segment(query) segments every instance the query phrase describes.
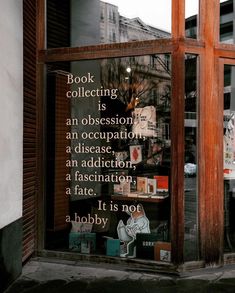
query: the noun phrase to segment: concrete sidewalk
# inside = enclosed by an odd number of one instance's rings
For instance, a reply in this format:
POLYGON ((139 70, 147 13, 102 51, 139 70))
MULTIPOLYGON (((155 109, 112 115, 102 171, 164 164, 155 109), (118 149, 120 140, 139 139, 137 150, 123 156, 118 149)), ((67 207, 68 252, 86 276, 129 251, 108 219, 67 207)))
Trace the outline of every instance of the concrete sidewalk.
POLYGON ((205 269, 184 273, 179 276, 173 275, 167 275, 151 273, 147 273, 124 270, 120 267, 103 264, 99 264, 94 265, 76 262, 46 259, 33 259, 24 266, 22 275, 12 285, 5 293, 68 293, 108 293, 106 292, 119 293, 146 293, 191 292, 203 293, 206 292, 214 293, 221 292, 235 292, 235 265, 226 266, 221 268, 205 269))

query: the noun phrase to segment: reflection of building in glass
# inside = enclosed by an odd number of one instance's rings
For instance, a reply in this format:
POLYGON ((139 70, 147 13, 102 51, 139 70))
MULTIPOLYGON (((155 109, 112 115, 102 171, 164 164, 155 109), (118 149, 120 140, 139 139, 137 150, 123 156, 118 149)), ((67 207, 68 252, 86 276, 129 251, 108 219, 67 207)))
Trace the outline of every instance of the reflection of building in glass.
MULTIPOLYGON (((156 55, 126 58, 117 59, 113 59, 102 61, 101 77, 102 83, 104 87, 119 88, 119 98, 124 105, 128 106, 131 111, 135 106, 142 107, 150 104, 158 108, 164 107, 165 110, 170 104, 170 80, 171 76, 170 71, 170 55, 166 54, 162 55, 156 55)), ((101 43, 110 43, 134 41, 149 40, 160 38, 170 38, 170 33, 146 24, 138 17, 130 19, 119 14, 118 7, 114 5, 100 1, 100 6, 101 10, 100 17, 100 31, 101 43)), ((159 123, 164 130, 163 133, 164 138, 169 136, 169 132, 164 129, 168 129, 159 119, 159 123)))
POLYGON ((220 41, 228 43, 234 43, 233 29, 234 15, 234 11, 233 6, 234 0, 229 0, 222 3, 220 3, 220 41))
MULTIPOLYGON (((220 3, 220 41, 224 43, 233 44, 235 39, 234 36, 234 19, 235 21, 234 12, 234 0, 228 0, 220 3)), ((230 110, 235 110, 235 102, 233 102, 232 96, 234 95, 235 81, 235 72, 233 67, 227 66, 225 67, 224 84, 224 101, 225 109, 230 110)), ((196 38, 197 34, 197 14, 186 19, 185 28, 186 26, 186 37, 192 38, 196 38)), ((187 59, 187 64, 186 70, 191 74, 190 68, 194 67, 194 63, 187 59)), ((194 76, 193 79, 196 80, 196 76, 194 76)))
POLYGON ((118 88, 119 90, 119 96, 123 103, 125 104, 129 103, 132 98, 135 98, 139 105, 140 106, 151 103, 151 105, 158 106, 162 104, 164 99, 165 106, 167 106, 170 93, 170 71, 165 62, 169 60, 169 55, 154 55, 148 56, 129 57, 118 59, 113 59, 102 61, 102 80, 103 86, 107 87, 118 88), (148 62, 152 60, 152 63, 148 62))
POLYGON ((143 108, 148 105, 155 106, 157 113, 157 123, 158 139, 169 139, 169 128, 167 123, 170 123, 166 119, 166 112, 170 116, 171 75, 170 69, 168 66, 170 62, 170 55, 153 55, 149 56, 145 56, 131 57, 102 60, 101 73, 101 83, 104 88, 114 88, 118 89, 118 100, 126 107, 122 108, 128 111, 134 111, 135 108, 143 108))
MULTIPOLYGON (((220 3, 220 41, 223 42, 230 43, 234 43, 233 29, 234 15, 234 11, 233 4, 234 0, 229 0, 224 2, 220 3)), ((186 19, 185 27, 186 29, 186 37, 192 38, 196 38, 197 34, 197 15, 194 15, 186 19)))
POLYGON ((107 3, 100 1, 100 7, 101 11, 100 18, 100 29, 101 43, 109 43, 122 42, 144 40, 148 40, 162 38, 169 38, 171 34, 167 32, 146 24, 138 17, 133 18, 131 19, 123 16, 119 14, 117 6, 107 3))

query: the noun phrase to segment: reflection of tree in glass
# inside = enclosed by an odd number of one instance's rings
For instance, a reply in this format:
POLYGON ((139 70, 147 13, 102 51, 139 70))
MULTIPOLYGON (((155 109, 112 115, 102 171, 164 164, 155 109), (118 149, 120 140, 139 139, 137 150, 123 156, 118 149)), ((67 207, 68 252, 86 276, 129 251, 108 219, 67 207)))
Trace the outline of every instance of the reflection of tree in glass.
POLYGON ((186 55, 185 66, 186 77, 185 80, 185 111, 188 112, 196 112, 196 108, 197 90, 197 76, 196 78, 197 70, 197 56, 188 54, 186 55))
POLYGON ((152 105, 157 106, 162 105, 166 106, 169 105, 170 93, 170 75, 168 66, 164 61, 165 59, 158 56, 143 56, 139 57, 112 59, 102 61, 101 80, 104 88, 118 88, 118 97, 126 106, 128 110, 132 110, 138 103, 138 106, 143 107, 146 105, 152 105))

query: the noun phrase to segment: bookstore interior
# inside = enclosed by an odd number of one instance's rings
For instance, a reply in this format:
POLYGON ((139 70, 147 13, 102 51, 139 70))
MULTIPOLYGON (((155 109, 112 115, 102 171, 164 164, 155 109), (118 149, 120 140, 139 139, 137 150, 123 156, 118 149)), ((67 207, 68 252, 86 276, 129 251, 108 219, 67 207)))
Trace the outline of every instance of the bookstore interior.
MULTIPOLYGON (((46 244, 48 249, 60 249, 83 254, 98 254, 116 257, 131 258, 171 262, 170 215, 171 198, 170 189, 171 143, 170 135, 171 121, 171 56, 167 54, 131 57, 86 61, 77 61, 64 64, 57 63, 48 65, 47 84, 47 157, 47 173, 50 178, 54 178, 54 185, 49 181, 47 187, 47 233, 46 244)), ((188 237, 185 241, 188 251, 188 259, 197 253, 196 182, 196 56, 188 54, 185 61, 192 74, 187 81, 186 126, 187 149, 185 151, 185 190, 188 200, 185 205, 187 220, 186 229, 188 237)))
POLYGON ((170 1, 169 5, 161 1, 170 22, 163 29, 150 18, 153 2, 148 0, 146 5, 140 2, 131 7, 131 13, 140 4, 141 8, 137 12, 128 14, 128 5, 122 6, 122 1, 65 1, 47 0, 45 8, 40 1, 41 17, 41 34, 46 33, 46 42, 38 50, 38 67, 39 96, 42 97, 39 121, 43 148, 43 158, 39 188, 42 200, 39 206, 39 218, 44 220, 39 224, 40 250, 66 253, 83 257, 99 256, 103 259, 128 259, 167 264, 171 264, 203 260, 207 263, 221 263, 224 254, 235 252, 235 227, 233 218, 235 206, 234 144, 235 108, 234 103, 235 71, 231 9, 233 1, 219 1, 212 11, 212 1, 170 1), (218 35, 213 44, 212 28, 217 25, 218 35), (145 6, 149 20, 141 12, 145 6), (204 11, 208 12, 208 21, 205 21, 204 11), (215 12, 219 14, 215 24, 215 12), (191 7, 196 9, 189 13, 191 7), (186 15, 182 18, 184 8, 186 15))

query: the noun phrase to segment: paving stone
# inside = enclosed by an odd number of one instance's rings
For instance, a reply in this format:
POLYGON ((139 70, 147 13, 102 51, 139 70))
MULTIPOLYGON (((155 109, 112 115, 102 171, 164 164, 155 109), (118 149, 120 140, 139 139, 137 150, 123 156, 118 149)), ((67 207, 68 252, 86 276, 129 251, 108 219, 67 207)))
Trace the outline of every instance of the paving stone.
POLYGON ((227 279, 227 280, 231 279, 235 280, 235 272, 233 269, 232 271, 228 271, 224 272, 222 276, 221 275, 220 280, 222 280, 227 279))
POLYGON ((86 292, 89 293, 96 293, 100 292, 105 293, 128 293, 132 292, 139 293, 145 293, 144 289, 141 283, 136 281, 131 280, 113 281, 112 282, 108 281, 104 282, 103 280, 99 280, 95 282, 91 282, 88 287, 86 292))
MULTIPOLYGON (((72 281, 64 285, 62 288, 63 293, 79 293, 77 292, 81 293, 86 292, 88 286, 88 282, 80 280, 75 280, 77 281, 72 281)), ((100 293, 102 293, 101 291, 100 293)))
POLYGON ((44 262, 36 261, 28 263, 25 267, 21 276, 5 293, 127 293, 184 293, 209 293, 228 292, 235 293, 235 267, 228 269, 224 267, 222 269, 208 270, 203 274, 203 270, 192 272, 180 276, 155 273, 138 272, 122 269, 112 269, 104 264, 101 264, 94 267, 88 264, 83 264, 59 263, 47 262, 44 259, 44 262))
POLYGON ((141 282, 141 284, 143 288, 143 292, 149 293, 160 292, 168 292, 170 288, 173 290, 173 288, 176 288, 176 285, 174 281, 164 280, 164 282, 153 280, 145 280, 141 282))
POLYGON ((209 280, 192 279, 188 278, 186 279, 178 279, 176 283, 178 287, 178 291, 181 292, 192 292, 192 290, 192 289, 194 290, 193 292, 202 293, 204 293, 209 283, 209 280))
POLYGON ((231 284, 215 283, 213 283, 208 285, 206 293, 219 293, 223 292, 228 293, 234 293, 235 291, 235 286, 231 284))
POLYGON ((34 280, 27 280, 21 279, 17 281, 4 292, 7 293, 16 293, 23 292, 28 289, 36 287, 38 284, 39 286, 39 282, 38 282, 34 280))
POLYGON ((222 278, 224 279, 219 279, 218 282, 219 283, 234 285, 235 287, 235 278, 230 278, 226 279, 228 278, 222 278))
MULTIPOLYGON (((64 280, 53 280, 51 281, 45 282, 38 284, 40 285, 35 286, 24 291, 21 292, 23 293, 63 293, 63 287, 66 283, 66 281, 64 280)), ((20 293, 20 291, 18 292, 20 293)))

